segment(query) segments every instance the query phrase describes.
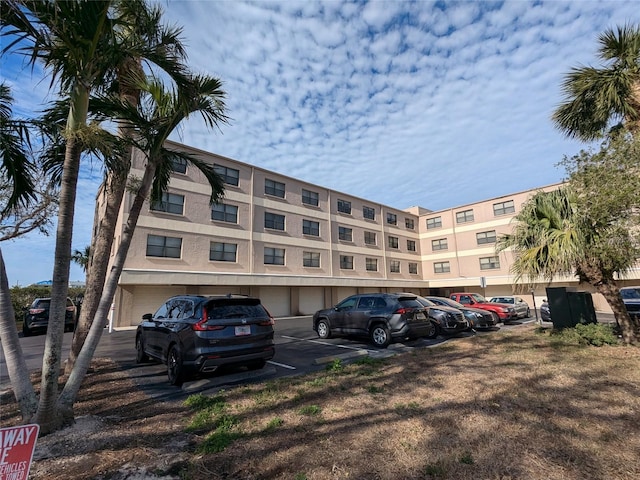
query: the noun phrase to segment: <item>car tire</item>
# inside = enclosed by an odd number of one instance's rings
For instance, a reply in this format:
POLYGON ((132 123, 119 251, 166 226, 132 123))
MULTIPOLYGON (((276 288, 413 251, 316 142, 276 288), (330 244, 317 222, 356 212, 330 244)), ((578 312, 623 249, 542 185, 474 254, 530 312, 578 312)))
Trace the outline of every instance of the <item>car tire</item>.
POLYGON ((320 339, 326 339, 331 338, 331 332, 330 327, 327 320, 320 320, 317 325, 317 333, 320 339))
POLYGON ((429 339, 433 339, 437 337, 439 332, 439 328, 438 324, 432 321, 430 323, 431 327, 429 331, 425 337, 429 339))
POLYGON ((136 363, 139 364, 144 363, 149 361, 149 357, 148 356, 144 351, 144 345, 141 334, 140 336, 139 334, 136 339, 136 363))
POLYGON ((32 332, 27 325, 25 321, 23 324, 23 337, 28 337, 32 335, 32 332))
POLYGON ((376 347, 385 348, 391 343, 391 339, 389 329, 383 324, 379 323, 372 326, 370 332, 370 337, 372 342, 376 347))
POLYGON ((181 352, 177 345, 170 346, 169 352, 167 356, 167 371, 170 385, 181 386, 184 381, 184 370, 181 352))

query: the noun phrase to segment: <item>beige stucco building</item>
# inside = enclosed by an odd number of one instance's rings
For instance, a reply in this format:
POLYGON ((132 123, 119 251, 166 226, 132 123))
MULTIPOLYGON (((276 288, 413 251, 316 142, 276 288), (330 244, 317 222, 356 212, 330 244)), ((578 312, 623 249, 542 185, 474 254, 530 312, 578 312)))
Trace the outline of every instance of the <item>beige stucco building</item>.
MULTIPOLYGON (((118 287, 110 320, 113 327, 137 325, 144 313, 152 312, 169 296, 188 293, 205 295, 234 293, 259 296, 273 316, 307 315, 332 304, 353 293, 381 291, 409 291, 414 293, 447 295, 454 291, 475 291, 489 296, 511 293, 517 289, 509 272, 512 256, 511 252, 495 253, 495 240, 500 234, 509 232, 511 219, 534 191, 528 191, 435 212, 419 207, 403 210, 339 192, 241 162, 171 142, 166 146, 187 152, 211 164, 225 180, 225 198, 212 207, 209 203, 210 188, 203 174, 196 168, 183 164, 175 165, 169 188, 161 203, 143 207, 118 287)), ((133 198, 125 196, 116 235, 117 244, 133 198)), ((141 177, 144 159, 141 155, 134 158, 132 174, 141 177)), ((538 306, 545 294, 544 285, 537 285, 534 294, 538 306)), ((575 279, 567 278, 555 285, 578 285, 575 279)), ((525 298, 533 307, 534 296, 528 286, 525 298)), ((548 190, 559 187, 551 184, 541 189, 548 190)), ((604 306, 604 302, 596 300, 596 307, 604 306)))

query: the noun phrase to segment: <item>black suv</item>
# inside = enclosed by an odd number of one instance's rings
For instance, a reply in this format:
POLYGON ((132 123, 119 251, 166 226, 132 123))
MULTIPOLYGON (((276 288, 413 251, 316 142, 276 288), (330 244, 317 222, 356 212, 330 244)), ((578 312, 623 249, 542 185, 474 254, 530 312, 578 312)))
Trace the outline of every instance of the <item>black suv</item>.
POLYGON ((469 322, 462 311, 456 308, 443 303, 437 303, 431 300, 431 298, 418 297, 419 302, 428 308, 428 315, 434 326, 433 332, 428 338, 435 338, 438 334, 452 335, 469 330, 471 328, 469 322))
MULTIPOLYGON (((36 298, 29 307, 25 308, 23 323, 23 336, 27 337, 38 331, 46 332, 49 320, 51 298, 36 298)), ((70 298, 67 298, 67 303, 66 307, 64 331, 73 331, 75 327, 76 317, 76 306, 70 298)))
POLYGON ((274 320, 257 298, 237 295, 213 296, 182 295, 169 298, 154 314, 146 313, 136 331, 136 362, 143 363, 151 357, 167 365, 169 382, 173 385, 181 385, 188 375, 200 372, 205 373, 212 372, 222 366, 245 366, 251 369, 261 369, 274 355, 274 320))
POLYGON ((407 338, 426 337, 432 330, 432 324, 428 317, 427 309, 418 302, 416 295, 410 294, 372 293, 353 295, 343 300, 332 308, 320 310, 315 313, 313 319, 313 328, 321 339, 329 338, 334 334, 368 336, 375 346, 385 348, 394 340, 401 340, 407 338))

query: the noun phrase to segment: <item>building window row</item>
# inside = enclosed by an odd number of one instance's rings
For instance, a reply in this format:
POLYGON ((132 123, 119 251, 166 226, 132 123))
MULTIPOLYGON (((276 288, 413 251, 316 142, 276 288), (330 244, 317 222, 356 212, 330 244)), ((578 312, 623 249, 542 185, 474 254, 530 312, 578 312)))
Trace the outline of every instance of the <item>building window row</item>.
MULTIPOLYGON (((495 256, 489 257, 483 257, 479 258, 480 269, 483 270, 500 269, 500 262, 499 257, 495 256)), ((445 273, 450 273, 450 261, 444 261, 442 262, 434 262, 433 267, 434 273, 438 274, 445 273)))

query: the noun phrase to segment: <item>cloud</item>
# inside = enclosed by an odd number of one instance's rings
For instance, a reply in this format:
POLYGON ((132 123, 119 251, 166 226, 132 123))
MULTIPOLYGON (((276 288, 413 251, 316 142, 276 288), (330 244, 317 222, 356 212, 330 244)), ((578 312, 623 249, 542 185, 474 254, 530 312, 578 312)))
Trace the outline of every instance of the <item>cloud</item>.
MULTIPOLYGON (((637 1, 468 2, 388 1, 354 2, 330 1, 162 1, 168 23, 182 25, 192 70, 221 78, 231 123, 221 126, 221 132, 208 130, 197 117, 183 124, 173 140, 397 208, 419 205, 433 210, 457 206, 561 181, 564 173, 555 166, 566 155, 576 154, 583 145, 565 138, 549 120, 560 100, 563 75, 578 64, 595 64, 598 34, 637 17, 637 1)), ((47 95, 47 83, 15 63, 2 65, 3 75, 17 85, 17 96, 24 111, 36 110, 47 95)), ((11 280, 25 283, 50 277, 51 268, 24 267, 18 259, 35 241, 41 246, 45 241, 31 237, 2 247, 11 280)), ((95 170, 81 182, 74 248, 82 249, 88 241, 93 212, 92 204, 99 176, 95 170)))

